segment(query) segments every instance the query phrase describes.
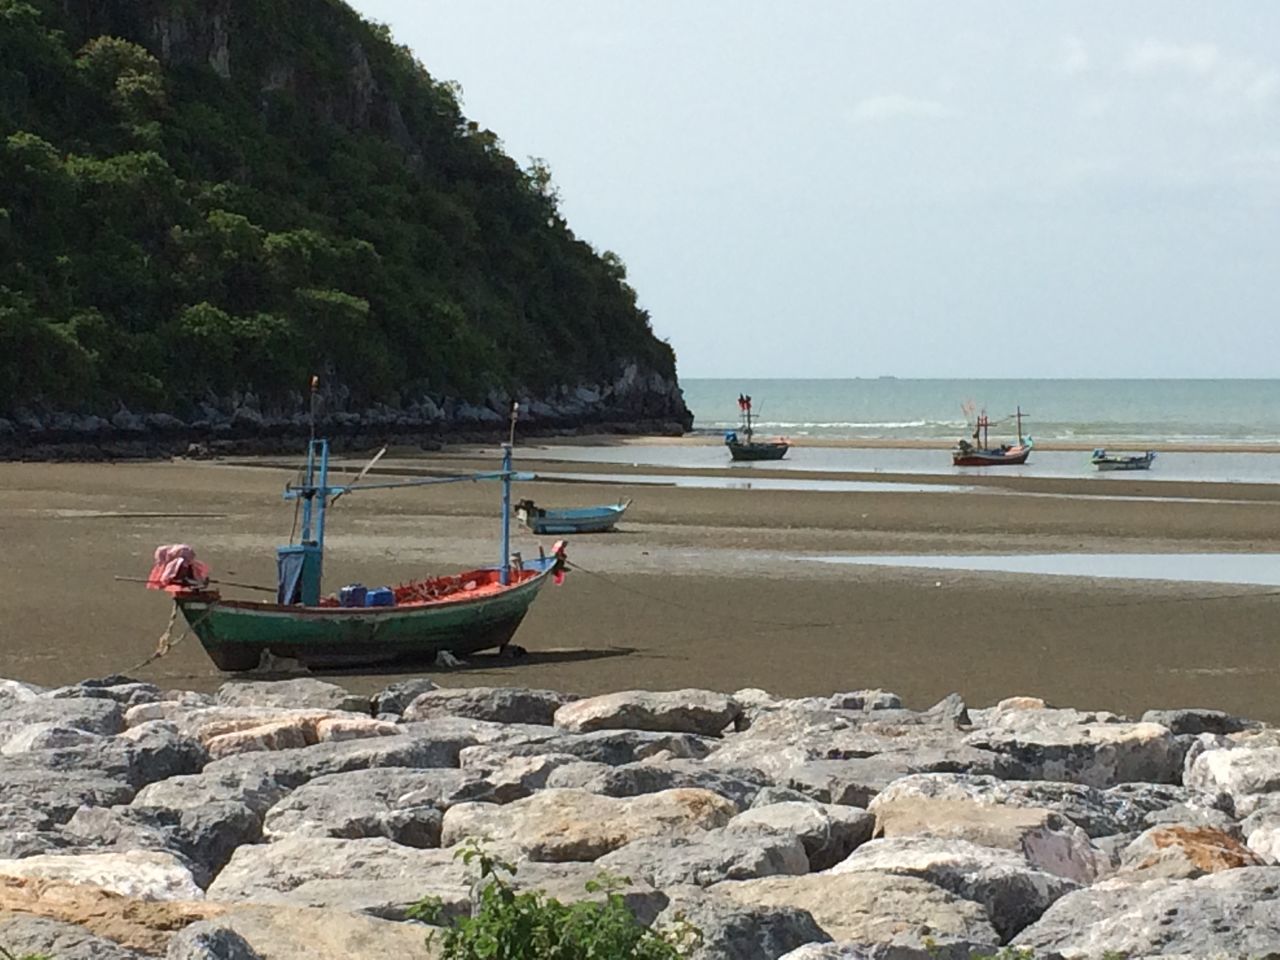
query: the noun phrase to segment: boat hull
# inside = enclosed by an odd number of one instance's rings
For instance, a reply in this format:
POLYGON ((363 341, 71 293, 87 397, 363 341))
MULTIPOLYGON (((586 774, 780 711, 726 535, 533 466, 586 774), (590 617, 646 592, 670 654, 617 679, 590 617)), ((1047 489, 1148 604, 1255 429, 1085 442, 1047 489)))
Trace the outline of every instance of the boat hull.
POLYGON ((507 645, 554 567, 555 558, 544 558, 525 566, 537 568, 534 576, 501 591, 474 598, 451 598, 441 602, 372 608, 306 607, 223 599, 205 594, 180 595, 175 598, 189 625, 218 669, 234 672, 256 668, 265 653, 298 660, 307 667, 330 668, 432 660, 441 651, 462 655, 507 645))
POLYGON ((783 459, 789 449, 789 444, 780 443, 731 443, 727 445, 734 461, 774 461, 783 459))
POLYGON ((958 452, 953 453, 953 466, 995 466, 1024 464, 1028 458, 1031 451, 1030 447, 1014 448, 1007 452, 974 450, 962 453, 958 452))
POLYGON ((593 533, 613 530, 628 508, 630 500, 623 504, 572 510, 541 510, 522 507, 517 512, 517 516, 534 534, 541 535, 593 533))
POLYGON ((1150 470, 1152 459, 1141 458, 1143 459, 1121 461, 1115 460, 1093 461, 1096 468, 1101 472, 1150 470))

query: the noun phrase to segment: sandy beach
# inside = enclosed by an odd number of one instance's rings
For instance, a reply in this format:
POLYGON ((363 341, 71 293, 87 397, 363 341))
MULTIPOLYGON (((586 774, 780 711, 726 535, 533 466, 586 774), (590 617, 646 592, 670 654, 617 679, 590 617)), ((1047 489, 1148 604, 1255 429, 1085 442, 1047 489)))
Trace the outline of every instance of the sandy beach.
MULTIPOLYGON (((1276 587, 946 571, 820 563, 813 557, 852 554, 1085 553, 1268 553, 1280 550, 1280 488, 1262 484, 1190 484, 1124 480, 1100 488, 1079 480, 989 478, 974 492, 846 492, 711 490, 625 484, 626 467, 598 469, 619 474, 620 484, 536 483, 520 485, 516 493, 554 506, 636 499, 619 531, 572 540, 570 578, 538 599, 516 639, 530 654, 517 662, 478 657, 446 682, 550 687, 587 694, 628 687, 762 687, 782 696, 871 687, 895 690, 914 706, 925 706, 955 689, 976 705, 1019 692, 1061 703, 1135 713, 1152 706, 1206 706, 1277 721, 1274 625, 1279 596, 1276 587)), ((112 577, 145 575, 157 543, 188 541, 223 579, 270 585, 274 580, 273 546, 287 539, 293 509, 278 496, 291 473, 275 467, 177 461, 110 465, 0 464, 0 622, 5 624, 0 674, 50 685, 132 669, 152 652, 171 611, 166 597, 112 577)), ((328 590, 354 580, 372 585, 496 562, 499 490, 493 484, 459 484, 421 490, 365 493, 345 498, 332 514, 325 575, 328 590)), ((163 685, 210 689, 223 681, 192 638, 136 675, 163 685)), ((450 470, 475 462, 455 456, 386 462, 387 469, 450 470)), ((386 682, 383 675, 344 677, 351 689, 372 690, 386 682)), ((538 541, 523 530, 513 548, 535 553, 538 541)))

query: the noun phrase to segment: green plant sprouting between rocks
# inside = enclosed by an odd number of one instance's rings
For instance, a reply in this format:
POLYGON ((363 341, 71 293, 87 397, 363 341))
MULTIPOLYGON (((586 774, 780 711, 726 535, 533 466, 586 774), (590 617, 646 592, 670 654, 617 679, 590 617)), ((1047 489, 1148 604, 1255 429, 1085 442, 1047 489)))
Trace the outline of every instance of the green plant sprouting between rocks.
MULTIPOLYGON (((588 893, 604 895, 602 900, 586 900, 567 905, 538 891, 516 891, 510 881, 517 868, 485 851, 479 844, 469 843, 456 854, 468 865, 477 864, 479 873, 473 889, 473 908, 470 916, 456 919, 441 933, 432 933, 428 939, 440 938, 444 960, 684 960, 700 940, 699 932, 684 921, 660 930, 647 928, 637 920, 619 891, 630 881, 603 873, 585 886, 588 893)), ((410 918, 434 924, 443 919, 443 906, 439 898, 425 898, 411 908, 410 918)))

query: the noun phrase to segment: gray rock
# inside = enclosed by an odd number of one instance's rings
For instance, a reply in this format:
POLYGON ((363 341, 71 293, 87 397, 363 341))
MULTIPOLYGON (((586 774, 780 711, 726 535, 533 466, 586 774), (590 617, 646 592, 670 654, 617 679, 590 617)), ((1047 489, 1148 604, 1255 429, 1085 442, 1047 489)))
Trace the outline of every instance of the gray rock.
POLYGON ((774 785, 762 787, 755 796, 751 804, 753 808, 773 805, 781 803, 798 802, 812 805, 820 803, 805 793, 786 787, 781 787, 774 785))
POLYGON ((214 920, 195 925, 201 929, 225 930, 238 935, 266 960, 364 960, 368 958, 437 958, 437 950, 424 949, 425 933, 431 929, 416 923, 392 922, 339 909, 311 908, 272 904, 267 906, 236 905, 214 920))
POLYGON ((897 694, 877 689, 833 694, 826 702, 831 709, 866 711, 897 709, 902 708, 902 701, 897 694))
POLYGON ((1177 783, 1180 779, 1184 749, 1166 727, 1150 723, 1122 723, 1072 710, 1045 709, 1001 711, 985 726, 965 738, 969 745, 1009 756, 1027 771, 1029 779, 1069 781, 1104 788, 1127 782, 1177 783))
POLYGON ((1236 717, 1219 710, 1192 708, 1182 709, 1149 710, 1141 716, 1142 722, 1159 724, 1170 729, 1173 734, 1195 736, 1205 733, 1222 735, 1239 732, 1256 725, 1251 721, 1236 717))
POLYGON ((871 806, 877 820, 877 834, 886 837, 906 837, 915 836, 964 840, 984 846, 1014 851, 1045 872, 1082 884, 1092 883, 1106 867, 1106 862, 1098 853, 1083 830, 1053 811, 1045 808, 1000 806, 968 800, 901 796, 888 799, 882 794, 871 806))
POLYGON ((467 735, 446 734, 437 739, 416 735, 403 735, 323 743, 296 749, 248 753, 230 756, 209 763, 202 772, 202 776, 219 776, 225 774, 251 781, 267 776, 287 789, 293 789, 322 775, 378 767, 457 767, 460 750, 475 741, 467 735))
MULTIPOLYGON (((586 763, 566 754, 546 754, 531 756, 503 757, 497 765, 491 768, 463 767, 483 777, 488 789, 487 795, 473 798, 498 803, 506 803, 529 796, 536 791, 551 785, 549 781, 556 771, 563 767, 586 763)), ((467 750, 482 750, 487 748, 478 747, 467 750)))
POLYGON ((285 680, 269 681, 229 681, 217 691, 217 702, 223 706, 270 707, 294 709, 309 708, 343 710, 367 715, 371 713, 369 698, 352 694, 340 686, 306 677, 285 680))
POLYGON ((421 677, 394 682, 371 697, 372 712, 376 715, 387 713, 394 714, 403 714, 406 708, 421 694, 437 689, 437 685, 431 680, 425 677, 421 677))
MULTIPOLYGON (((515 891, 536 890, 565 904, 584 902, 602 902, 608 894, 603 890, 589 890, 587 885, 600 879, 599 869, 593 864, 574 862, 519 862, 515 875, 504 879, 515 891)), ((669 902, 667 896, 639 878, 631 877, 618 891, 624 904, 643 926, 650 926, 669 902)), ((479 888, 473 888, 473 905, 479 888)))
POLYGON ((726 898, 709 895, 697 887, 677 887, 666 891, 671 901, 656 920, 656 928, 677 931, 686 925, 698 930, 698 941, 690 956, 690 960, 753 960, 776 957, 803 944, 830 940, 806 910, 782 906, 776 907, 740 905, 726 898))
POLYGON ((197 922, 186 927, 171 938, 166 955, 166 960, 265 960, 243 937, 219 920, 197 922))
POLYGON ((288 835, 354 838, 383 836, 410 847, 437 847, 444 811, 456 803, 486 798, 492 793, 489 783, 475 773, 452 769, 419 769, 390 767, 351 771, 318 777, 301 786, 269 810, 264 821, 264 834, 273 839, 288 835))
POLYGON ((866 757, 835 760, 812 760, 795 765, 782 772, 781 779, 787 786, 821 802, 866 807, 881 791, 902 778, 919 773, 940 772, 982 775, 1006 772, 1002 759, 989 752, 956 745, 949 747, 924 746, 913 750, 896 750, 866 757))
POLYGON ((258 904, 283 904, 367 913, 386 919, 403 920, 409 907, 425 896, 439 896, 447 916, 460 916, 470 908, 470 876, 451 850, 410 848, 385 838, 342 839, 298 836, 288 836, 268 844, 251 844, 240 847, 207 890, 207 898, 220 901, 251 901, 258 904))
POLYGON ((709 888, 711 892, 747 906, 768 907, 789 907, 809 912, 822 930, 834 940, 872 946, 904 946, 920 948, 932 944, 941 950, 956 953, 963 950, 994 947, 1000 942, 982 907, 920 879, 875 872, 838 874, 811 874, 799 877, 774 877, 743 881, 727 881, 709 888))
POLYGON ((0 718, 0 739, 7 739, 18 733, 28 724, 44 723, 77 729, 105 736, 117 734, 124 728, 123 712, 119 704, 107 698, 54 698, 43 696, 33 700, 19 700, 5 703, 0 718))
POLYGON ((1035 868, 1022 856, 1011 851, 979 846, 964 840, 912 836, 897 838, 873 840, 858 848, 847 859, 830 870, 833 874, 856 872, 882 872, 922 879, 983 906, 992 924, 1003 940, 1007 940, 1040 917, 1054 901, 1078 888, 1077 884, 1035 868))
POLYGON ((611 798, 581 790, 549 788, 506 805, 471 803, 452 806, 445 814, 441 843, 448 846, 473 838, 487 838, 520 849, 530 860, 547 861, 594 860, 635 840, 655 836, 681 837, 694 835, 725 825, 736 811, 732 803, 708 791, 694 788, 670 790, 628 798, 611 798))
POLYGON ((690 689, 672 691, 623 691, 575 701, 561 706, 555 713, 555 726, 574 732, 588 732, 610 729, 643 730, 665 732, 682 732, 714 737, 729 727, 741 713, 741 708, 730 697, 711 691, 690 689))
POLYGON ((109 808, 80 808, 62 830, 83 851, 97 848, 169 850, 182 856, 198 886, 205 888, 240 845, 257 841, 261 835, 261 825, 257 816, 242 804, 223 801, 180 810, 163 807, 124 806, 109 808))
POLYGON ((785 802, 752 808, 733 818, 725 828, 728 832, 748 835, 759 834, 779 834, 798 839, 804 848, 811 872, 824 870, 844 860, 853 850, 870 839, 875 823, 875 817, 859 808, 806 802, 785 802))
POLYGON ((1069 894, 1056 902, 1038 921, 1013 939, 1012 946, 1067 958, 1096 957, 1106 953, 1137 957, 1189 954, 1196 957, 1253 957, 1273 955, 1280 943, 1280 867, 1262 867, 1227 871, 1192 880, 1159 880, 1133 884, 1112 880, 1069 894))
POLYGON ((28 724, 6 740, 0 750, 0 755, 8 756, 36 750, 49 750, 87 746, 103 739, 101 735, 80 729, 47 722, 28 724))
POLYGON ((168 850, 129 849, 121 851, 106 851, 82 853, 64 852, 37 855, 15 860, 0 860, 0 877, 25 878, 59 881, 72 885, 91 885, 122 896, 146 900, 199 900, 202 892, 195 882, 185 859, 168 850))
POLYGON ((459 716, 494 722, 540 725, 551 725, 557 709, 576 698, 556 691, 498 687, 474 687, 429 690, 417 696, 403 713, 407 721, 425 720, 441 716, 459 716))
POLYGON ((14 703, 25 702, 37 699, 45 690, 41 687, 12 679, 0 678, 0 709, 6 709, 14 703))
POLYGON ((288 793, 290 788, 275 778, 271 771, 259 768, 237 769, 233 767, 184 776, 178 776, 151 784, 141 790, 133 801, 133 806, 164 808, 179 810, 196 809, 208 804, 231 802, 245 806, 259 819, 288 793))
POLYGON ((173 777, 198 773, 208 761, 208 754, 201 742, 194 737, 183 734, 174 724, 163 721, 149 721, 127 729, 117 738, 131 746, 135 771, 130 781, 140 787, 173 777))
POLYGON ((126 708, 139 704, 159 701, 163 696, 159 688, 154 684, 138 681, 122 676, 112 676, 95 680, 86 680, 76 684, 55 689, 44 695, 55 699, 78 698, 111 699, 126 708))
POLYGON ((724 880, 740 880, 779 875, 797 875, 809 872, 809 862, 801 842, 795 837, 778 834, 749 835, 713 830, 694 837, 652 837, 636 840, 598 859, 595 866, 609 873, 642 880, 658 888, 682 885, 705 887, 724 880))
POLYGON ((1185 782, 1188 787, 1211 794, 1225 794, 1229 796, 1236 816, 1246 817, 1260 806, 1268 795, 1280 792, 1280 747, 1266 744, 1254 747, 1249 740, 1229 748, 1205 749, 1196 756, 1186 775, 1185 782))
POLYGON ((112 941, 93 935, 83 927, 46 918, 20 913, 0 914, 0 943, 16 957, 21 958, 29 955, 46 956, 60 960, 146 960, 144 955, 120 946, 112 941))
POLYGON ((754 770, 729 770, 708 766, 702 762, 685 759, 675 759, 661 762, 645 761, 614 766, 585 763, 561 766, 548 777, 547 785, 555 787, 577 787, 612 797, 627 797, 680 787, 698 787, 710 790, 731 801, 741 809, 747 808, 766 781, 763 774, 754 770))
POLYGON ((687 758, 699 759, 708 755, 711 749, 707 740, 692 735, 630 730, 607 730, 584 734, 561 734, 534 741, 468 748, 458 762, 465 767, 495 767, 510 757, 556 754, 567 755, 580 760, 603 763, 614 766, 632 762, 661 753, 687 758))
POLYGON ((996 777, 966 774, 928 773, 904 777, 892 783, 872 802, 871 807, 908 798, 947 800, 967 800, 994 806, 1050 809, 1081 827, 1092 838, 1140 831, 1161 822, 1198 822, 1223 827, 1230 819, 1221 811, 1205 805, 1206 797, 1181 787, 1156 784, 1123 784, 1106 791, 1080 784, 1057 781, 1002 780, 996 777))

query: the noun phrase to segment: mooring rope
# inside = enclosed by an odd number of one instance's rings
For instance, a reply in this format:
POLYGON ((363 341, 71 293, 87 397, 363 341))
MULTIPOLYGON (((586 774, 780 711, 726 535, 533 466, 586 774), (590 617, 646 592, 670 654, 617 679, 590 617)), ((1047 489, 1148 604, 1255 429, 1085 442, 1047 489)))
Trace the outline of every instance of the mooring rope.
POLYGON ((201 616, 184 628, 177 638, 173 638, 172 633, 176 623, 180 608, 175 600, 165 629, 159 638, 156 649, 152 654, 125 672, 131 673, 148 666, 166 655, 189 635, 194 628, 208 618, 212 612, 212 605, 201 616))

